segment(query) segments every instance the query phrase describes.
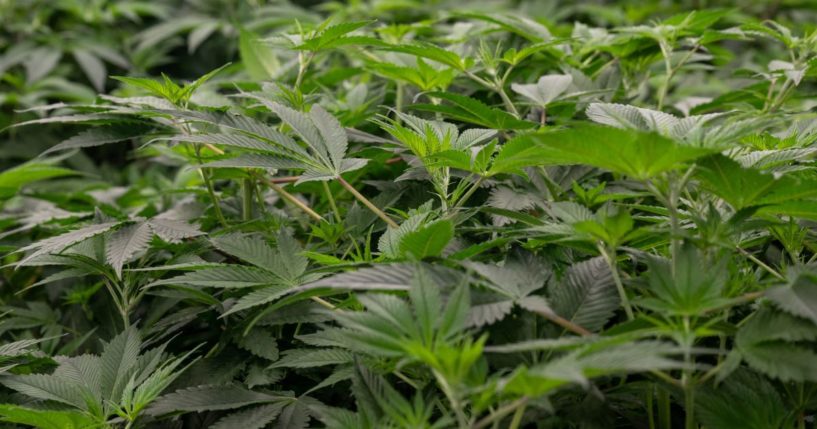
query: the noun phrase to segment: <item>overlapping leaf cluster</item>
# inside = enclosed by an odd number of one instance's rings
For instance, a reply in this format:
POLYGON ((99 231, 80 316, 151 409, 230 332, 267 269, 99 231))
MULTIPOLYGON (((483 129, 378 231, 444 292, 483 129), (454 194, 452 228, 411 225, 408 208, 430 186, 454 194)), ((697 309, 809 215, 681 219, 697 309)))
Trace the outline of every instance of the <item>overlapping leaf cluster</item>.
POLYGON ((807 428, 817 417, 817 199, 815 90, 816 9, 796 2, 659 2, 492 2, 488 5, 381 0, 303 5, 281 1, 25 1, 0 3, 0 171, 0 339, 0 421, 13 427, 64 428, 632 428, 807 428))

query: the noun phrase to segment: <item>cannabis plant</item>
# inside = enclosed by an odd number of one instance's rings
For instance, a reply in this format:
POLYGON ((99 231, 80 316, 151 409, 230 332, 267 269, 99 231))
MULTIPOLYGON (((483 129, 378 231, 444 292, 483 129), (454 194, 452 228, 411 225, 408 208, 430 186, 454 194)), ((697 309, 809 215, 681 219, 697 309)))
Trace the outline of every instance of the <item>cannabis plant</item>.
POLYGON ((806 429, 817 419, 817 172, 817 120, 812 113, 817 37, 814 9, 803 2, 503 1, 476 4, 448 1, 390 0, 341 2, 233 1, 0 1, 0 290, 0 421, 12 428, 380 428, 477 429, 497 428, 806 429))

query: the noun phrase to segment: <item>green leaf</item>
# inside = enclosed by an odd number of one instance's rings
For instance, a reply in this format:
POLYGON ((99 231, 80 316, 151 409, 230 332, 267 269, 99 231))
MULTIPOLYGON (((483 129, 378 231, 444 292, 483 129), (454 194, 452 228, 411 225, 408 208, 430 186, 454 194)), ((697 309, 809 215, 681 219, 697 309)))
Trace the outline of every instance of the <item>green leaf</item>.
POLYGON ((801 272, 792 279, 788 285, 768 289, 765 293, 765 296, 783 310, 795 316, 806 318, 812 320, 817 326, 817 284, 815 274, 808 272, 801 272))
POLYGON ((146 249, 153 235, 153 231, 148 223, 140 223, 125 226, 114 232, 108 239, 106 245, 106 258, 113 268, 118 277, 121 278, 123 265, 134 257, 137 253, 146 249))
POLYGON ((0 407, 0 421, 11 423, 31 426, 40 429, 84 429, 97 427, 101 427, 105 423, 95 420, 86 414, 76 411, 65 411, 41 409, 32 409, 10 404, 2 404, 0 407))
POLYGON ((429 279, 427 273, 422 269, 418 269, 412 281, 409 296, 421 337, 426 344, 431 344, 436 323, 442 309, 442 303, 438 284, 434 283, 429 279))
POLYGON ((129 140, 140 136, 144 134, 146 129, 135 124, 129 124, 127 125, 114 125, 91 128, 61 142, 43 152, 40 156, 43 156, 53 152, 81 148, 92 147, 129 140))
POLYGON ((276 338, 265 330, 257 328, 251 331, 239 341, 239 346, 244 349, 250 351, 253 355, 261 357, 271 361, 275 361, 278 360, 279 354, 276 338))
POLYGON ((701 421, 707 428, 718 429, 730 429, 739 427, 749 429, 782 429, 792 427, 794 423, 792 417, 783 400, 773 384, 768 380, 746 369, 742 369, 727 378, 725 382, 715 386, 709 385, 703 386, 695 395, 697 413, 701 421))
POLYGON ((353 354, 348 351, 340 349, 291 349, 284 353, 284 356, 269 367, 274 368, 309 368, 350 363, 354 360, 353 354))
POLYGON ((527 98, 539 106, 546 106, 566 91, 572 83, 573 79, 571 75, 547 75, 540 77, 536 84, 512 84, 511 89, 515 92, 527 98))
POLYGON ((118 222, 109 222, 105 223, 95 224, 36 242, 18 250, 18 252, 24 252, 32 250, 34 251, 20 261, 17 265, 25 265, 25 263, 38 257, 44 255, 51 253, 58 253, 73 245, 106 232, 120 224, 118 222))
POLYGON ((415 105, 412 107, 422 110, 442 113, 454 119, 478 125, 487 128, 498 130, 521 130, 534 128, 537 124, 525 120, 521 120, 503 110, 492 108, 473 98, 458 94, 446 92, 433 92, 426 94, 430 97, 440 98, 454 105, 422 104, 415 105))
POLYGON ((277 276, 282 281, 289 284, 296 284, 306 270, 309 260, 301 254, 302 248, 290 235, 282 230, 278 236, 278 246, 274 249, 261 238, 236 234, 230 234, 216 237, 211 240, 216 248, 277 276))
POLYGON ((118 403, 136 365, 141 345, 141 340, 138 331, 132 325, 115 337, 105 346, 100 357, 100 387, 103 398, 113 401, 118 403))
POLYGON ((551 305, 557 314, 592 332, 596 332, 603 328, 607 321, 611 319, 620 306, 618 295, 616 290, 611 271, 602 257, 597 257, 573 265, 568 269, 560 282, 552 284, 549 288, 551 305))
POLYGON ((236 428, 249 429, 262 429, 277 418, 286 404, 285 402, 279 402, 250 408, 230 414, 222 418, 209 428, 212 429, 232 429, 236 428))
POLYGON ((305 40, 301 44, 296 46, 295 49, 311 51, 316 52, 350 44, 381 44, 380 40, 368 37, 346 36, 346 35, 370 24, 375 21, 356 21, 354 22, 347 22, 329 26, 323 29, 316 35, 305 40))
POLYGON ((105 64, 95 55, 89 51, 84 49, 73 49, 73 56, 96 90, 100 92, 104 91, 105 86, 105 82, 107 78, 107 70, 105 64))
POLYGON ((205 385, 179 390, 175 392, 161 397, 155 401, 147 411, 148 414, 156 416, 170 413, 175 411, 198 412, 213 410, 226 410, 238 408, 253 404, 287 402, 292 398, 248 390, 236 385, 228 384, 226 385, 205 385))
POLYGON ((656 134, 591 125, 578 125, 572 128, 537 134, 522 135, 514 139, 515 144, 530 148, 528 160, 535 165, 588 165, 626 175, 639 180, 647 180, 664 172, 682 168, 688 163, 711 153, 714 149, 709 149, 678 144, 669 139, 656 134))
POLYGON ((248 267, 239 265, 229 265, 200 270, 186 273, 178 276, 167 279, 155 281, 149 285, 151 287, 163 285, 185 285, 201 287, 230 288, 244 288, 274 284, 278 284, 282 281, 279 277, 267 271, 252 267, 248 267))
POLYGON ((785 313, 774 311, 768 308, 764 308, 757 312, 753 316, 738 332, 735 338, 736 347, 743 359, 754 369, 771 377, 786 381, 817 381, 817 368, 813 364, 817 355, 810 347, 796 343, 803 340, 814 341, 817 337, 817 327, 812 321, 795 317, 785 313))
POLYGON ((463 61, 459 55, 428 42, 416 41, 414 42, 405 44, 381 46, 380 49, 395 52, 399 52, 434 61, 441 64, 446 65, 458 71, 465 71, 467 68, 467 62, 463 61))
POLYGON ((78 173, 66 168, 54 166, 46 163, 38 162, 28 162, 8 169, 0 173, 0 199, 5 199, 10 197, 17 193, 21 187, 34 182, 55 178, 75 175, 78 173))
POLYGON ((776 179, 770 174, 764 174, 756 170, 741 167, 738 163, 722 155, 715 155, 699 161, 696 175, 707 189, 724 199, 737 210, 757 204, 762 197, 770 192, 775 185, 776 179))
POLYGON ((452 222, 448 220, 440 220, 428 224, 403 236, 400 242, 400 248, 401 254, 408 255, 415 259, 420 259, 439 256, 454 235, 454 227, 452 222))
POLYGON ((239 53, 243 64, 250 77, 255 80, 267 80, 275 77, 281 66, 277 57, 271 48, 260 41, 258 35, 250 31, 242 29, 239 36, 239 53))
POLYGON ((728 302, 722 295, 729 274, 726 265, 726 259, 713 259, 705 257, 692 243, 686 242, 674 261, 656 257, 651 257, 648 261, 649 270, 648 275, 649 289, 655 296, 642 299, 639 304, 645 307, 671 314, 693 316, 728 302))

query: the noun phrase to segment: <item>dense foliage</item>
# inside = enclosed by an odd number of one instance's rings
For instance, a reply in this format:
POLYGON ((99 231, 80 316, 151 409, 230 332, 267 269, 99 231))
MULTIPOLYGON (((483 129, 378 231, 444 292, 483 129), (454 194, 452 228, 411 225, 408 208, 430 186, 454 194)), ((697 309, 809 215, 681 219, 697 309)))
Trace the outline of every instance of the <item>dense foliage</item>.
POLYGON ((478 1, 368 0, 307 4, 260 0, 0 0, 0 273, 0 420, 11 427, 67 428, 650 428, 763 429, 812 427, 817 416, 817 118, 814 111, 817 6, 808 1, 478 1))

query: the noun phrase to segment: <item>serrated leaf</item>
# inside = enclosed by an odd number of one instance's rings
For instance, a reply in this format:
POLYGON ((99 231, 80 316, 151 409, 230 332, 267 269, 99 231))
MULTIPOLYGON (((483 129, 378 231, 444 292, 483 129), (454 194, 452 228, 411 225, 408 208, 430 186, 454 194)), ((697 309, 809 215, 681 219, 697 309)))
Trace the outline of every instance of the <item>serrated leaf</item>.
POLYGON ((270 366, 272 368, 309 368, 350 363, 354 360, 354 356, 351 352, 341 349, 291 349, 284 353, 284 355, 270 366))
POLYGON ((106 243, 106 257, 109 263, 114 269, 117 276, 121 278, 123 265, 140 252, 146 249, 153 235, 153 231, 148 223, 139 222, 135 224, 125 226, 111 234, 106 243))
POLYGON ((204 234, 198 228, 183 220, 164 218, 158 216, 149 220, 147 223, 155 234, 159 236, 163 240, 170 243, 178 243, 185 239, 194 237, 204 234))
POLYGON ((256 268, 237 265, 227 265, 190 272, 174 277, 167 279, 155 281, 150 286, 168 285, 177 284, 202 287, 229 288, 243 288, 274 284, 280 284, 280 278, 266 271, 256 268))
POLYGON ((23 265, 28 261, 43 255, 51 253, 58 253, 73 245, 90 238, 106 232, 119 224, 119 222, 105 222, 107 223, 95 224, 40 241, 34 243, 18 250, 18 252, 33 251, 18 263, 18 265, 23 265))
POLYGON ((667 171, 682 168, 686 163, 712 153, 713 149, 682 145, 656 134, 591 125, 581 125, 573 128, 538 134, 523 135, 514 139, 519 144, 534 148, 538 152, 529 154, 531 165, 588 165, 627 175, 635 179, 645 180, 667 171))
POLYGON ((252 330, 245 336, 240 339, 239 346, 244 349, 249 351, 254 355, 273 361, 277 360, 279 356, 279 352, 277 342, 275 337, 265 330, 256 328, 252 330))
POLYGON ((144 128, 132 124, 127 126, 121 125, 116 125, 96 127, 84 131, 53 146, 42 153, 41 157, 50 153, 58 151, 98 146, 127 140, 141 136, 145 132, 144 128))
POLYGON ((772 288, 767 290, 765 296, 783 310, 797 316, 809 319, 813 321, 817 326, 817 285, 813 275, 809 273, 802 273, 796 277, 790 285, 772 288))
POLYGON ((425 110, 445 114, 455 119, 475 124, 487 128, 499 130, 521 130, 534 128, 536 124, 528 121, 519 119, 511 114, 499 109, 490 107, 478 100, 473 98, 458 94, 446 92, 433 92, 428 94, 429 96, 443 99, 454 105, 446 105, 428 104, 416 105, 413 107, 425 110))
POLYGON ((91 417, 78 411, 62 410, 34 409, 8 404, 2 404, 0 407, 0 421, 30 426, 40 429, 86 429, 91 427, 95 427, 103 423, 95 420, 91 417))
POLYGON ((266 426, 277 418, 286 404, 285 402, 276 403, 254 407, 227 415, 215 423, 210 429, 233 429, 237 428, 248 429, 260 429, 266 426))
POLYGON ((199 412, 213 410, 226 410, 238 408, 254 404, 280 402, 288 402, 291 398, 248 390, 236 385, 228 384, 226 385, 204 385, 180 390, 160 397, 148 408, 147 413, 156 416, 178 411, 193 412, 199 412))
POLYGON ((454 227, 452 222, 448 220, 440 220, 428 224, 414 231, 407 233, 400 241, 400 251, 401 255, 407 255, 416 259, 420 259, 439 256, 454 235, 454 227))
POLYGON ((123 391, 135 368, 141 345, 141 341, 138 331, 133 327, 129 327, 106 344, 100 357, 100 388, 103 398, 118 402, 122 395, 123 391))
POLYGON ((553 284, 549 289, 551 302, 555 312, 561 316, 592 332, 600 330, 613 315, 620 305, 619 299, 613 280, 612 273, 602 257, 597 257, 572 265, 567 271, 561 282, 553 284))

